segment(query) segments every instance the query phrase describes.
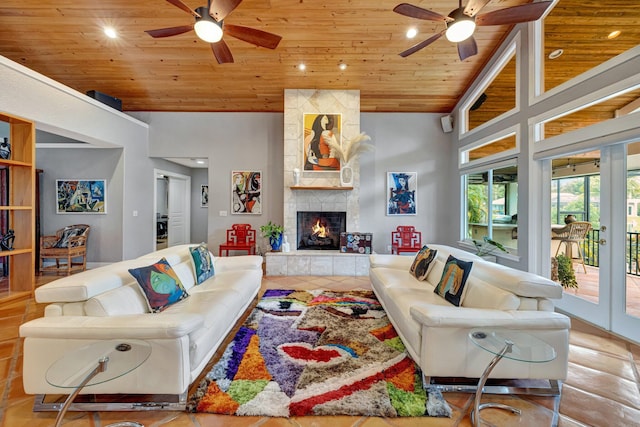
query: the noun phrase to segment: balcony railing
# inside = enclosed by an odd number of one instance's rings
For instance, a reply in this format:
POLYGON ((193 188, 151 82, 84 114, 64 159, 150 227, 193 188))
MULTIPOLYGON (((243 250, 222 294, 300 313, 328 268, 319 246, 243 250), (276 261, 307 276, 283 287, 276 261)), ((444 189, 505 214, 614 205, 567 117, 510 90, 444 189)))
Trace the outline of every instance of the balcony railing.
MULTIPOLYGON (((631 275, 640 276, 640 233, 636 232, 627 232, 626 247, 626 272, 631 275)), ((599 267, 599 236, 600 230, 591 230, 581 246, 584 256, 585 264, 590 266, 599 267)))

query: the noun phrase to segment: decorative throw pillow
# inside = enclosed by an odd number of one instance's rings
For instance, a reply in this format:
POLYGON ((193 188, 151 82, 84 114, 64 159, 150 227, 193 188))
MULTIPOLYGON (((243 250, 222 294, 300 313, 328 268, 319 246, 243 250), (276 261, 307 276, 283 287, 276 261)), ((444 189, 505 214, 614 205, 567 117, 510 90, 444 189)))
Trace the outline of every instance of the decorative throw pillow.
POLYGON ((63 231, 62 235, 54 245, 53 247, 58 248, 67 248, 69 245, 69 240, 71 237, 80 236, 84 234, 87 228, 83 226, 76 226, 78 227, 71 226, 67 226, 63 231))
POLYGON ((430 249, 428 246, 424 245, 421 250, 417 253, 415 258, 412 264, 410 269, 410 273, 415 276, 419 280, 426 280, 429 273, 435 264, 436 254, 437 256, 437 250, 430 249))
POLYGON ((189 296, 177 275, 165 258, 163 258, 156 263, 148 266, 128 270, 136 279, 147 299, 151 311, 155 313, 161 312, 169 306, 189 296))
POLYGON ((473 264, 473 263, 460 260, 450 255, 449 256, 445 265, 442 276, 437 286, 435 287, 434 292, 438 294, 445 299, 456 306, 460 306, 465 285, 473 264))
POLYGON ((198 246, 189 248, 189 249, 196 278, 196 283, 199 285, 209 278, 214 276, 215 272, 213 262, 206 244, 202 243, 198 246))

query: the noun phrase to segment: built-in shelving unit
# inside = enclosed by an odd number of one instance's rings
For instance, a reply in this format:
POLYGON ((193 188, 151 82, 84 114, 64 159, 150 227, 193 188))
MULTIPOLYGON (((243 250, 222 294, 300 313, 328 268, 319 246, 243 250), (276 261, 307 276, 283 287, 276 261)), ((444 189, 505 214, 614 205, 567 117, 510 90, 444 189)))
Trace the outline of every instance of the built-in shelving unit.
POLYGON ((329 190, 344 191, 348 191, 353 190, 353 186, 291 186, 290 189, 293 190, 329 190))
MULTIPOLYGON (((13 244, 13 250, 0 250, 0 255, 2 280, 5 284, 0 292, 0 301, 4 301, 31 296, 34 288, 35 246, 35 214, 34 210, 35 194, 35 131, 33 122, 5 113, 0 113, 0 122, 8 124, 8 139, 11 146, 11 156, 7 159, 0 158, 0 191, 3 192, 0 205, 0 213, 6 229, 0 230, 4 234, 10 229, 14 231, 15 237, 13 244)), ((7 134, 3 132, 2 139, 7 134)))

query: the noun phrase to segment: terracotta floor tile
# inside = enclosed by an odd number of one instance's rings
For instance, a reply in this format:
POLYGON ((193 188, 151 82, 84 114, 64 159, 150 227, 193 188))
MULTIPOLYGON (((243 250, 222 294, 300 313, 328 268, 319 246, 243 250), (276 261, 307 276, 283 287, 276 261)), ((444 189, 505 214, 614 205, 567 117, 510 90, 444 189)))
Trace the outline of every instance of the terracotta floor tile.
POLYGON ((560 413, 571 419, 589 426, 593 426, 610 427, 639 425, 637 421, 640 420, 640 411, 636 409, 630 408, 615 401, 596 395, 584 391, 566 384, 563 386, 562 399, 560 405, 560 413))
POLYGON ((607 354, 591 349, 572 345, 570 349, 569 361, 587 367, 605 372, 633 381, 636 379, 634 370, 628 355, 625 357, 607 354))
POLYGON ((615 338, 610 338, 599 336, 584 332, 571 330, 570 337, 570 344, 592 349, 602 352, 624 357, 629 351, 625 342, 615 338))
POLYGON ((579 365, 573 363, 569 363, 569 375, 565 383, 565 387, 568 386, 575 387, 585 391, 614 401, 633 408, 640 410, 640 392, 638 388, 638 384, 634 381, 630 381, 620 377, 579 365))

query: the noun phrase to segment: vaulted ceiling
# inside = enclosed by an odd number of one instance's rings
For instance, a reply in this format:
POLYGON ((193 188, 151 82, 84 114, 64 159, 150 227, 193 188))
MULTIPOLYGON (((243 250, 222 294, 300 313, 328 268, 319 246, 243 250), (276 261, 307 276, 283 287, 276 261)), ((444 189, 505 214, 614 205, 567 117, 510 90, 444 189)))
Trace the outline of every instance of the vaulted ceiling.
MULTIPOLYGON (((224 39, 233 55, 234 63, 218 64, 208 43, 200 41, 193 31, 171 37, 154 39, 145 30, 193 24, 193 16, 163 0, 1 0, 0 5, 0 54, 81 92, 96 90, 121 99, 124 111, 284 111, 284 89, 356 89, 361 91, 361 111, 366 112, 450 112, 509 31, 509 26, 479 26, 475 32, 479 53, 461 62, 455 45, 443 38, 405 59, 397 54, 444 29, 444 23, 409 18, 392 11, 401 0, 245 0, 227 16, 224 23, 255 28, 283 36, 279 46, 273 50, 256 46, 226 35, 224 39), (104 37, 103 25, 113 26, 120 36, 114 40, 104 37), (417 37, 411 41, 405 37, 407 29, 412 26, 419 30, 417 37), (306 63, 306 71, 298 70, 299 63, 306 63), (347 65, 345 70, 338 69, 341 62, 347 65)), ((576 75, 637 44, 640 38, 640 15, 633 1, 561 0, 545 23, 550 39, 545 51, 564 48, 565 60, 547 63, 548 81, 571 74, 576 75), (604 49, 598 44, 611 30, 619 27, 624 32, 617 42, 604 49)), ((455 0, 407 0, 412 4, 446 15, 459 5, 455 0)), ((487 12, 529 2, 525 0, 491 0, 481 12, 487 12)), ((191 9, 206 5, 206 0, 182 0, 191 9)))

